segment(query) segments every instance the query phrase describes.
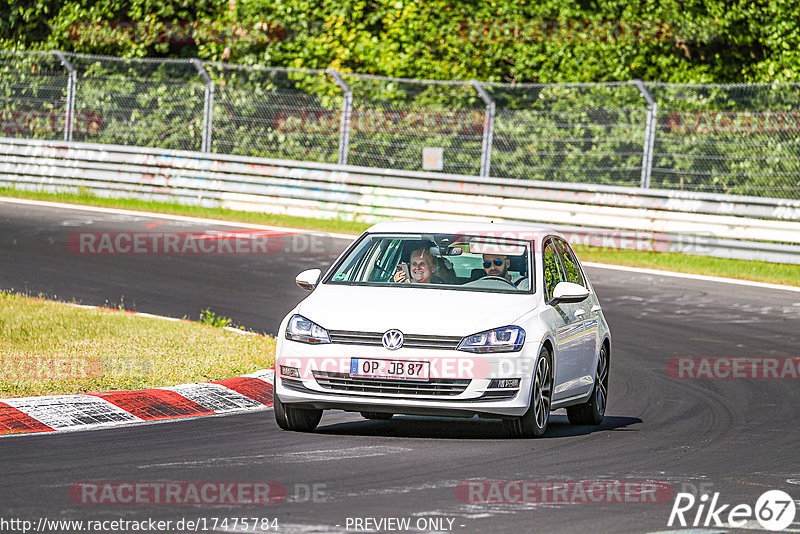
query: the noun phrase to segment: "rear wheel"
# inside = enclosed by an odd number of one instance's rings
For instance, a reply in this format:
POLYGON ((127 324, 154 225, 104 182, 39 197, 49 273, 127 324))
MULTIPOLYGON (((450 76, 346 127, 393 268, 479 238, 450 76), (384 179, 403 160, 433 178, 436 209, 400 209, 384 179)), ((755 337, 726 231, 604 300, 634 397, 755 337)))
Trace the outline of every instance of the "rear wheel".
POLYGON ((601 349, 599 354, 594 389, 588 401, 583 404, 567 408, 567 416, 571 424, 578 425, 598 425, 603 421, 607 403, 608 380, 609 370, 609 360, 608 351, 605 343, 601 349))
POLYGON ((552 386, 553 382, 552 371, 552 357, 547 347, 543 347, 538 359, 533 379, 530 406, 524 415, 515 419, 504 420, 504 425, 508 434, 512 437, 521 438, 541 437, 545 433, 549 419, 552 396, 552 386))
POLYGON ((317 426, 322 416, 322 410, 314 409, 299 408, 288 405, 281 402, 278 396, 273 395, 275 419, 278 425, 281 429, 294 431, 309 432, 313 431, 317 426))
POLYGON ((392 418, 394 414, 388 413, 375 412, 371 412, 363 411, 365 412, 360 412, 361 416, 367 419, 374 420, 388 420, 392 418))

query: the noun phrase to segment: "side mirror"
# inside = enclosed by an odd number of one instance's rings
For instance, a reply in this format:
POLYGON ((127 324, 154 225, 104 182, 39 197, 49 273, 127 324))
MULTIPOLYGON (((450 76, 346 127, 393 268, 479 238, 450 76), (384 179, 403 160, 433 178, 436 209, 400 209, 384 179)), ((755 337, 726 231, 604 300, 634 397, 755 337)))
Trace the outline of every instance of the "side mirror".
POLYGON ((581 285, 569 282, 559 282, 556 286, 553 293, 553 297, 546 303, 554 306, 560 303, 574 303, 581 302, 589 297, 589 291, 581 285))
POLYGON ((298 274, 295 281, 298 286, 303 289, 311 291, 316 287, 318 283, 322 273, 320 269, 311 269, 302 272, 298 274))

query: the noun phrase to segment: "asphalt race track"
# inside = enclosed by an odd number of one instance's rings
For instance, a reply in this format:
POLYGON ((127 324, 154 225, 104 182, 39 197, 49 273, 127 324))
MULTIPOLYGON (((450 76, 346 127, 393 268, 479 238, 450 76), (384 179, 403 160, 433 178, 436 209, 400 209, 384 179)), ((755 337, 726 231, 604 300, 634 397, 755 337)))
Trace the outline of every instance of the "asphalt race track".
MULTIPOLYGON (((719 493, 719 503, 755 505, 762 492, 777 488, 800 500, 800 383, 795 379, 675 379, 666 371, 669 360, 682 357, 800 358, 800 293, 594 268, 588 270, 612 329, 614 345, 611 362, 610 402, 604 424, 599 428, 570 426, 562 412, 556 412, 543 440, 507 440, 499 422, 437 418, 397 417, 390 421, 368 421, 355 414, 327 412, 315 434, 280 432, 270 411, 96 431, 0 438, 0 519, 172 520, 204 518, 208 530, 216 517, 219 532, 253 532, 253 525, 222 528, 221 518, 277 518, 278 533, 372 532, 378 529, 365 520, 409 519, 411 530, 397 530, 398 523, 381 523, 386 531, 480 533, 575 532, 653 532, 665 530, 677 491, 719 493), (275 504, 84 504, 69 489, 80 482, 275 482, 286 488, 287 498, 275 504), (612 480, 663 483, 672 489, 660 502, 625 502, 610 497, 594 503, 571 492, 565 502, 521 502, 512 493, 485 503, 456 490, 465 481, 520 481, 547 483, 612 480)), ((68 249, 70 235, 81 232, 200 232, 233 228, 147 217, 25 205, 0 201, 0 288, 97 305, 123 305, 126 309, 194 319, 206 307, 248 328, 274 334, 281 317, 307 293, 294 286, 294 275, 306 268, 327 266, 348 243, 340 238, 299 235, 286 237, 282 249, 266 254, 80 254, 68 249)), ((701 532, 742 532, 734 528, 712 528, 701 532)), ((800 512, 791 528, 800 532, 800 512)), ((685 517, 694 521, 696 506, 685 517)), ((745 526, 762 528, 752 520, 745 526)))

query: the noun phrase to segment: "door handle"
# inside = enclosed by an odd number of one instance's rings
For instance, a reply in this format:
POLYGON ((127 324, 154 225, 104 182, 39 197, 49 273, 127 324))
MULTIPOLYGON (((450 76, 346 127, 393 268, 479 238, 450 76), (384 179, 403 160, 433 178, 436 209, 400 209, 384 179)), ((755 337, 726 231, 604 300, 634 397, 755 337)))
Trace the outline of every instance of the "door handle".
POLYGON ((600 305, 596 305, 592 307, 591 310, 592 313, 598 312, 602 310, 602 308, 600 305))
POLYGON ((582 316, 586 313, 585 310, 581 309, 579 309, 574 312, 574 316, 576 317, 580 317, 582 316))

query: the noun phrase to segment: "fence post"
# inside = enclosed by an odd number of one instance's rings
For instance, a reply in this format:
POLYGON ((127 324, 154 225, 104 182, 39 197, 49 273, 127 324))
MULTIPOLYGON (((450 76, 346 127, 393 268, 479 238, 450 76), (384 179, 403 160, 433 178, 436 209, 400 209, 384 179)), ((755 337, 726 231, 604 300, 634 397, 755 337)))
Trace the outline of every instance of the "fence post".
POLYGON ((486 105, 482 145, 480 173, 480 177, 488 177, 490 173, 493 142, 494 123, 496 107, 494 101, 478 80, 471 80, 470 82, 475 90, 486 105))
POLYGON ((214 94, 214 82, 200 60, 194 58, 190 60, 206 83, 204 99, 203 126, 201 148, 201 152, 211 152, 211 147, 213 114, 214 94))
POLYGON ((651 179, 652 166, 654 146, 656 130, 657 112, 658 108, 657 103, 647 89, 641 80, 632 80, 639 90, 640 94, 645 100, 648 106, 645 130, 645 136, 643 152, 641 181, 640 187, 645 188, 649 188, 651 179))
POLYGON ((65 116, 64 137, 64 141, 71 142, 73 135, 74 114, 75 104, 76 78, 77 76, 76 70, 71 64, 62 51, 52 51, 58 57, 63 66, 68 70, 68 75, 65 116))
POLYGON ((339 147, 338 164, 343 165, 347 164, 349 149, 353 95, 351 88, 342 78, 340 74, 334 69, 327 69, 326 73, 332 77, 337 85, 343 91, 343 99, 342 114, 340 124, 340 134, 339 147))

